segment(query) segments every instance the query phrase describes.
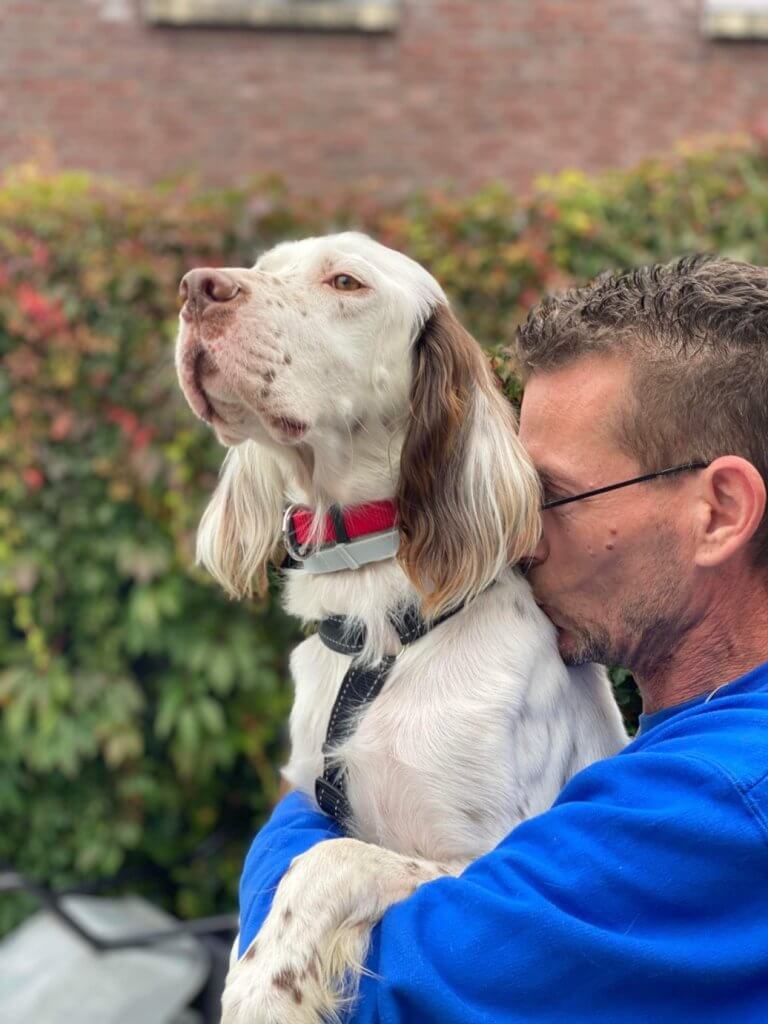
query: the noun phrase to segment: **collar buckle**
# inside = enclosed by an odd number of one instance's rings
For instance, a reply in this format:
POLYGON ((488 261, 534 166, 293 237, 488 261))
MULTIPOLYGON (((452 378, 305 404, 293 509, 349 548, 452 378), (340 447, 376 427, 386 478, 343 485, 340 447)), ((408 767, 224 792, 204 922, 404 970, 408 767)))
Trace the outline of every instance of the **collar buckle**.
POLYGON ((282 526, 282 534, 284 546, 290 558, 297 562, 303 562, 305 559, 304 549, 298 544, 293 523, 293 516, 297 510, 304 507, 299 503, 293 503, 288 505, 283 515, 282 526))

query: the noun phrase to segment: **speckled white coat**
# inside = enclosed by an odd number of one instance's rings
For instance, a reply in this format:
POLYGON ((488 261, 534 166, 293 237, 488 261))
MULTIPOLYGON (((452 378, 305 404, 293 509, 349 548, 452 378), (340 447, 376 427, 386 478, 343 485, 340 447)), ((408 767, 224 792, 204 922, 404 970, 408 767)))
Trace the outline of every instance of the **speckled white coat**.
MULTIPOLYGON (((474 343, 447 312, 447 300, 438 283, 419 264, 356 233, 282 244, 249 269, 198 272, 189 278, 177 353, 180 381, 190 404, 231 449, 199 533, 199 558, 233 595, 247 594, 278 546, 282 510, 288 501, 301 501, 323 514, 331 502, 348 505, 397 496, 407 438, 421 429, 421 409, 408 402, 415 377, 413 351, 427 320, 437 314, 446 365, 472 367, 477 378, 446 388, 442 365, 433 367, 442 397, 421 396, 434 415, 460 396, 466 413, 448 447, 455 457, 426 446, 432 476, 453 485, 449 506, 425 509, 440 531, 445 516, 459 573, 453 599, 466 607, 404 650, 389 620, 395 610, 420 603, 422 597, 396 559, 322 576, 287 572, 283 599, 289 612, 308 623, 332 614, 354 616, 368 630, 367 659, 399 654, 383 689, 339 752, 347 771, 353 837, 322 843, 296 861, 280 886, 263 929, 239 961, 234 957, 224 997, 224 1024, 317 1024, 353 993, 371 927, 389 905, 440 874, 453 873, 491 848, 520 821, 549 807, 566 781, 581 768, 620 749, 626 739, 604 670, 591 664, 567 670, 558 654, 554 628, 537 606, 524 576, 508 568, 528 550, 540 527, 538 485, 530 462, 517 440, 513 414, 494 387, 474 343)), ((290 660, 295 689, 286 780, 313 797, 328 720, 350 658, 328 650, 315 635, 299 645, 290 660)), ((440 571, 434 557, 423 577, 440 571)))

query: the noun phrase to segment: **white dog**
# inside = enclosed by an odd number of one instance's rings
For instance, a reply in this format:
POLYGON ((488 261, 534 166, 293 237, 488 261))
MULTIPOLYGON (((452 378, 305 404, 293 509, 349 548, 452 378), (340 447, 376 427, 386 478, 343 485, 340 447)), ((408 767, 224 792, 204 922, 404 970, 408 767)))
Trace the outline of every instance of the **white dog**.
POLYGON ((391 904, 439 874, 455 873, 495 845, 520 821, 549 807, 568 778, 591 762, 617 752, 626 739, 604 670, 593 665, 566 670, 557 652, 554 628, 537 606, 525 579, 510 567, 533 550, 541 528, 537 477, 517 438, 513 411, 498 390, 480 348, 454 318, 441 287, 420 265, 358 233, 346 233, 278 245, 249 269, 196 270, 185 276, 177 364, 185 397, 230 450, 199 532, 199 558, 233 596, 265 587, 267 563, 279 559, 284 534, 296 560, 285 572, 285 606, 304 621, 323 622, 326 632, 301 642, 290 661, 296 692, 291 718, 291 755, 283 777, 343 819, 349 838, 322 843, 295 862, 277 891, 270 915, 255 942, 231 969, 224 998, 225 1022, 319 1022, 354 992, 371 926, 391 904), (381 693, 355 713, 333 706, 350 681, 381 693), (329 733, 329 721, 347 716, 340 731, 329 733))

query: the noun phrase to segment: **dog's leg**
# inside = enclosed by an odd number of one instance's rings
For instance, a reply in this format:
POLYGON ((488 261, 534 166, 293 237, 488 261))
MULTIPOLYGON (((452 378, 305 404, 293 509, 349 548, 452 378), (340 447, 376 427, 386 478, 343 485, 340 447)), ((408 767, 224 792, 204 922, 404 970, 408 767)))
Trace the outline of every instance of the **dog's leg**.
POLYGON ((222 1024, 313 1024, 334 1019, 337 1011, 354 999, 368 946, 370 930, 389 906, 407 897, 425 882, 462 869, 402 855, 351 838, 324 841, 293 861, 278 888, 272 908, 260 932, 229 972, 224 994, 222 1024))

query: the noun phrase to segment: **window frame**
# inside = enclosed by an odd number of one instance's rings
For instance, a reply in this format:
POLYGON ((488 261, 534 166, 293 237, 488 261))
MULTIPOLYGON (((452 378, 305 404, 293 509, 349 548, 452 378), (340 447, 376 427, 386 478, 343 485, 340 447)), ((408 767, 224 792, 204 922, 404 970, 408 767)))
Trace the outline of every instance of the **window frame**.
POLYGON ((151 24, 182 27, 234 27, 262 29, 285 29, 327 31, 390 32, 397 28, 400 15, 400 0, 142 0, 143 16, 151 24))
POLYGON ((703 0, 701 20, 703 34, 710 38, 725 40, 768 40, 768 0, 703 0))

